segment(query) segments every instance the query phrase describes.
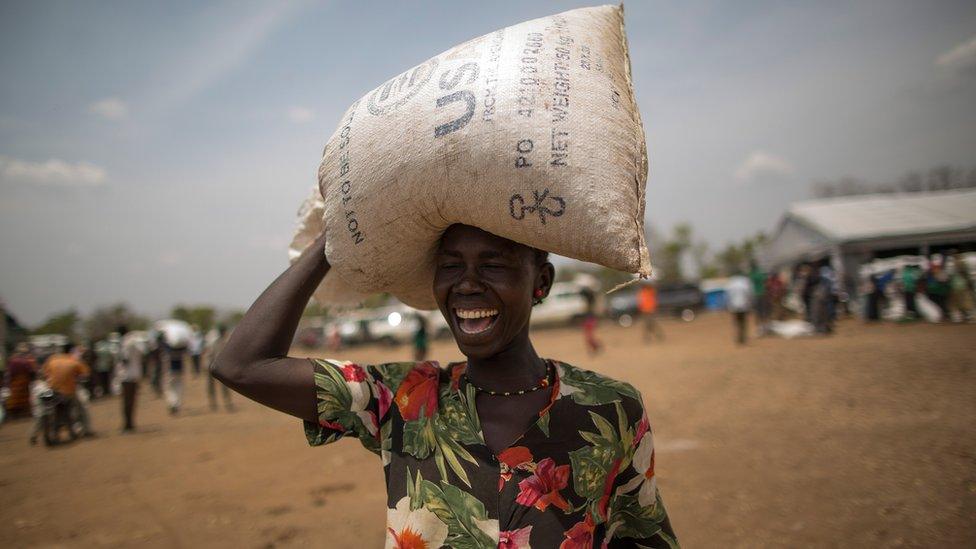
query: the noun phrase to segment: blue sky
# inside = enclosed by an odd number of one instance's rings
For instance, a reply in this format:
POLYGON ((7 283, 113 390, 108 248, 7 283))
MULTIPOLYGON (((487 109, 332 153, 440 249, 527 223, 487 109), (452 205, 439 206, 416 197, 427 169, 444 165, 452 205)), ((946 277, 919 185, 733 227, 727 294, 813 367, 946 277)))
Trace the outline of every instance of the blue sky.
MULTIPOLYGON (((72 305, 83 310, 124 299, 146 314, 162 315, 176 302, 245 307, 286 264, 285 250, 300 201, 314 183, 322 147, 348 104, 390 76, 460 42, 510 24, 587 4, 579 2, 293 2, 19 2, 0 3, 0 296, 15 315, 30 323, 72 305)), ((713 247, 772 226, 789 201, 808 197, 811 182, 848 176, 882 180, 942 163, 976 165, 976 6, 970 2, 877 2, 843 2, 630 2, 626 7, 636 91, 648 137, 651 172, 648 188, 648 222, 662 229, 687 220, 713 247)))

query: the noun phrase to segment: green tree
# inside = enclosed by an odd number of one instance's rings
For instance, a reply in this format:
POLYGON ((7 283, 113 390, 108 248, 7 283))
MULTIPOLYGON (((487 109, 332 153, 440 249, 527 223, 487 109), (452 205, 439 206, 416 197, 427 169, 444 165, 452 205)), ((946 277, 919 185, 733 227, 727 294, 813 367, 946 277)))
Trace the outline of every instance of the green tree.
POLYGON ((745 270, 747 262, 746 257, 746 253, 742 246, 733 243, 729 243, 715 255, 716 270, 727 276, 740 272, 745 270))
POLYGON ((729 243, 720 251, 716 254, 710 271, 728 276, 738 271, 744 271, 748 269, 750 264, 757 260, 757 255, 762 246, 766 243, 767 237, 762 231, 751 237, 744 238, 739 244, 729 243))
POLYGON ((85 336, 94 341, 105 339, 108 335, 117 330, 119 326, 125 326, 130 330, 139 330, 146 329, 149 323, 146 318, 136 313, 125 303, 117 303, 112 305, 96 308, 85 321, 85 336))
POLYGON ((682 266, 682 260, 692 247, 693 230, 689 223, 678 223, 673 229, 671 236, 662 240, 658 252, 652 256, 656 257, 659 280, 663 283, 679 283, 685 281, 685 276, 682 266))
POLYGON ((65 311, 52 315, 39 325, 32 330, 32 334, 61 334, 72 338, 76 338, 78 325, 80 321, 80 315, 74 307, 65 311))
POLYGON ((175 319, 182 320, 192 325, 196 325, 200 329, 205 332, 209 330, 214 324, 216 314, 213 307, 204 305, 193 306, 177 305, 172 310, 170 316, 175 319))

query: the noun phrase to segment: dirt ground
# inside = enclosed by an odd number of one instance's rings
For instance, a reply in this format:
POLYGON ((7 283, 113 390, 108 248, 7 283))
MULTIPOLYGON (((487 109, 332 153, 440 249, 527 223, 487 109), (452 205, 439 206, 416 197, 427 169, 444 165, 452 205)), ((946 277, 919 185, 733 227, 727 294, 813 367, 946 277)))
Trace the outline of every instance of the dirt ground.
MULTIPOLYGON (((687 547, 976 547, 976 325, 864 325, 854 321, 841 322, 836 337, 796 340, 762 339, 739 349, 731 343, 731 322, 725 315, 709 315, 690 323, 666 322, 667 341, 643 345, 639 328, 600 327, 607 351, 593 359, 586 355, 579 332, 570 329, 539 332, 533 336, 540 353, 632 382, 642 391, 655 430, 659 484, 680 541, 687 547)), ((0 547, 85 547, 142 545, 152 547, 382 547, 385 504, 380 460, 350 440, 314 450, 306 445, 299 422, 237 397, 237 412, 208 411, 204 378, 189 379, 185 411, 174 419, 144 385, 138 412, 139 433, 121 436, 119 401, 114 398, 93 403, 91 411, 99 437, 52 449, 27 446, 28 421, 7 422, 0 430, 0 547)), ((341 357, 366 362, 407 358, 411 350, 362 348, 343 353, 341 357)), ((434 344, 434 356, 443 360, 460 358, 452 342, 434 344)))

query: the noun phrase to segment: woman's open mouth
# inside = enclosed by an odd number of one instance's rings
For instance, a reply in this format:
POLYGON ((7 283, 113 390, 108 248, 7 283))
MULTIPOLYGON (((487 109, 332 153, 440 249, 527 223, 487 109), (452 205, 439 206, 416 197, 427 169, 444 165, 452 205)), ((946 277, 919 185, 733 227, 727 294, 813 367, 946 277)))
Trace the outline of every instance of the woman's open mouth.
POLYGON ((499 314, 497 309, 484 308, 474 309, 461 309, 459 308, 454 310, 458 326, 461 331, 466 334, 471 335, 481 334, 491 329, 497 319, 499 314))

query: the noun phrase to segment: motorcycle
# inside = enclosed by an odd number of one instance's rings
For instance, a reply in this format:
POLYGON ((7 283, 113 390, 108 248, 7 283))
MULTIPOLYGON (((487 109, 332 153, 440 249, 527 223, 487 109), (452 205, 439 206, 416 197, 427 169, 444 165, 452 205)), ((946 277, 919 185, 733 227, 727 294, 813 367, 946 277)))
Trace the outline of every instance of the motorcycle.
POLYGON ((41 429, 46 446, 52 446, 60 443, 60 433, 62 429, 67 428, 69 440, 73 441, 84 434, 84 429, 78 418, 76 407, 71 400, 52 389, 48 388, 39 394, 39 403, 41 407, 41 429))

